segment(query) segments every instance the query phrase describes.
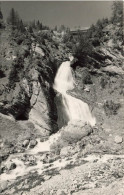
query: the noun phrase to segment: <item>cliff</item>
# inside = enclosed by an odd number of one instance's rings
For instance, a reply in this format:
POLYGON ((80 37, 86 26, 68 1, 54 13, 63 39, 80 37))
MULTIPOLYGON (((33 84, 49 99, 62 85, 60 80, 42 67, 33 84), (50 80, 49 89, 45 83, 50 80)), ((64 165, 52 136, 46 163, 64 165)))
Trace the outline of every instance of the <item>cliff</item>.
POLYGON ((57 131, 57 126, 56 122, 57 118, 56 107, 54 101, 55 93, 52 87, 55 75, 58 68, 62 61, 67 58, 68 49, 57 38, 52 31, 46 31, 31 33, 27 31, 23 34, 18 31, 14 30, 13 31, 9 25, 4 29, 1 29, 1 48, 0 53, 1 65, 0 84, 1 88, 0 93, 0 109, 1 113, 8 115, 12 115, 16 121, 29 121, 33 123, 36 129, 40 129, 41 133, 49 134, 57 131))

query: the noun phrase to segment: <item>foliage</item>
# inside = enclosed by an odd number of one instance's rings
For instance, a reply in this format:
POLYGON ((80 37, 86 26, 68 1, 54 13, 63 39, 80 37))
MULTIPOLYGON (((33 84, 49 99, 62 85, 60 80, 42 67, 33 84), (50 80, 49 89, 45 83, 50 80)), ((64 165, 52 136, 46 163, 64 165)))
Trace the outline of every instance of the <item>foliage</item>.
POLYGON ((25 28, 25 27, 22 20, 21 20, 19 15, 17 11, 13 10, 15 9, 13 7, 10 11, 10 13, 7 19, 7 23, 12 26, 13 31, 14 30, 17 29, 21 32, 24 33, 26 31, 25 28))
POLYGON ((67 27, 63 25, 61 25, 58 30, 58 32, 68 32, 70 29, 67 27))
POLYGON ((13 7, 10 11, 10 13, 7 19, 8 24, 10 24, 14 26, 18 26, 17 25, 19 21, 19 15, 18 14, 14 9, 13 7))
POLYGON ((111 22, 114 24, 119 23, 121 27, 122 25, 123 27, 123 1, 114 1, 112 7, 112 15, 111 22))
POLYGON ((116 115, 118 110, 121 106, 121 104, 119 103, 114 103, 111 99, 110 101, 106 101, 103 106, 104 109, 107 116, 116 115))
POLYGON ((79 61, 81 66, 85 66, 87 64, 88 56, 92 53, 93 49, 93 47, 89 39, 88 39, 84 36, 80 36, 78 39, 78 44, 75 44, 72 49, 72 52, 77 59, 78 59, 78 63, 79 63, 79 61))
POLYGON ((1 9, 0 12, 0 19, 3 19, 3 15, 1 9))
POLYGON ((108 82, 107 83, 107 78, 103 77, 101 77, 100 84, 102 88, 106 88, 104 87, 106 86, 108 82))
POLYGON ((1 9, 0 10, 0 28, 3 28, 4 26, 3 19, 3 15, 1 9))
POLYGON ((49 27, 45 25, 41 24, 43 23, 38 20, 39 21, 32 20, 34 21, 30 22, 28 26, 29 26, 29 29, 30 27, 33 31, 33 29, 36 30, 49 30, 49 27))
POLYGON ((18 56, 14 61, 12 64, 12 66, 11 70, 9 74, 9 82, 10 86, 14 86, 15 82, 19 82, 20 71, 22 71, 24 67, 24 59, 20 56, 18 56))
POLYGON ((87 36, 91 41, 93 45, 93 46, 97 47, 95 46, 100 46, 100 43, 104 40, 102 40, 104 36, 104 34, 103 29, 109 24, 109 20, 107 18, 103 18, 103 19, 100 20, 100 18, 97 22, 96 25, 91 25, 90 29, 88 31, 87 36))
POLYGON ((123 2, 121 1, 114 1, 112 7, 112 13, 111 22, 118 27, 118 30, 116 30, 114 38, 114 43, 118 45, 117 42, 118 39, 123 45, 123 40, 124 42, 123 37, 123 2))
POLYGON ((91 77, 90 73, 88 72, 87 68, 85 68, 82 73, 82 83, 85 84, 92 84, 93 83, 91 77))

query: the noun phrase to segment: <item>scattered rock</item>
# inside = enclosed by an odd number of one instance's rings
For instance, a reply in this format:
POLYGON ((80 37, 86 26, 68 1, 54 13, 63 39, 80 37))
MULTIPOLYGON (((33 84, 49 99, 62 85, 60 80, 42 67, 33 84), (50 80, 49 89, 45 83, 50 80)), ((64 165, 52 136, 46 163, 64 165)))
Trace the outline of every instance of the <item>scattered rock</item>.
POLYGON ((74 154, 75 152, 74 148, 71 146, 66 146, 68 147, 63 147, 61 150, 60 155, 65 156, 69 155, 70 154, 74 154))
POLYGON ((7 181, 3 181, 2 183, 1 181, 0 189, 0 193, 4 191, 7 187, 8 183, 7 181))
POLYGON ((16 164, 12 162, 9 162, 9 164, 8 162, 6 166, 7 170, 12 170, 16 168, 16 164))
POLYGON ((0 155, 0 163, 8 158, 9 155, 7 154, 3 155, 0 155))
POLYGON ((29 147, 32 148, 33 148, 37 145, 37 141, 35 140, 31 140, 30 143, 29 147))
POLYGON ((30 156, 26 155, 28 156, 23 156, 22 160, 23 160, 25 165, 32 166, 36 165, 37 163, 36 162, 36 158, 33 156, 32 155, 30 156))
POLYGON ((23 147, 27 147, 28 146, 30 141, 28 140, 24 140, 23 144, 22 145, 23 147))
POLYGON ((115 142, 115 143, 119 144, 123 142, 123 138, 122 137, 117 135, 114 140, 115 142))
POLYGON ((56 194, 59 195, 67 195, 64 190, 58 190, 56 194))
POLYGON ((41 158, 41 161, 43 161, 43 163, 48 163, 48 158, 49 154, 43 154, 41 158))
POLYGON ((44 180, 48 180, 52 177, 49 175, 45 175, 44 178, 44 180))
POLYGON ((90 88, 89 87, 85 87, 84 90, 84 91, 89 92, 90 92, 90 88))

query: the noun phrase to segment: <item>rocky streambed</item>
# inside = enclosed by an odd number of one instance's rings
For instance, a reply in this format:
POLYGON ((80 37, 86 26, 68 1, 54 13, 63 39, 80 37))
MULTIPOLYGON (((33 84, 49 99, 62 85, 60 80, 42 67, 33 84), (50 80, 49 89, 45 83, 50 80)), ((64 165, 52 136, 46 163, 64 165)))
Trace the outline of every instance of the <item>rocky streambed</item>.
MULTIPOLYGON (((95 126, 91 133, 87 137, 86 133, 81 140, 75 143, 63 146, 58 152, 58 145, 51 146, 54 140, 55 144, 60 137, 61 131, 64 131, 64 128, 59 132, 53 135, 47 140, 41 142, 39 139, 32 141, 25 140, 22 144, 26 151, 20 153, 10 154, 6 160, 2 158, 1 167, 1 194, 25 195, 28 194, 32 195, 35 194, 53 195, 55 194, 59 195, 80 194, 90 194, 90 190, 96 192, 100 192, 101 189, 109 187, 114 182, 119 182, 123 184, 124 172, 124 152, 123 137, 117 137, 112 136, 108 136, 104 129, 101 130, 100 127, 95 126), (112 138, 110 143, 110 137, 112 138)), ((121 185, 119 190, 123 189, 123 185, 121 185)), ((119 194, 118 190, 118 195, 123 194, 123 192, 119 194)))

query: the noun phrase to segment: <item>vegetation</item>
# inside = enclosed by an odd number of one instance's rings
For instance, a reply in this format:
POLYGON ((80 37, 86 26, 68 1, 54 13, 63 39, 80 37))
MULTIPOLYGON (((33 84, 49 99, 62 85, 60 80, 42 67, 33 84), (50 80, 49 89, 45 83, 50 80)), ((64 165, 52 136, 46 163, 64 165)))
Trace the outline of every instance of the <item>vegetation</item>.
POLYGON ((106 88, 104 87, 106 86, 108 82, 106 77, 101 77, 100 84, 102 88, 106 88))
POLYGON ((19 57, 15 59, 16 60, 12 63, 12 67, 9 75, 10 86, 13 86, 15 82, 19 82, 19 77, 20 71, 22 71, 24 67, 24 60, 20 55, 19 57))
POLYGON ((112 15, 111 22, 114 24, 118 23, 120 25, 118 26, 123 26, 123 1, 114 1, 112 7, 112 15))
POLYGON ((118 110, 121 106, 121 104, 120 103, 116 103, 111 100, 109 101, 107 101, 105 102, 103 107, 107 116, 116 115, 118 110))
POLYGON ((4 27, 3 19, 3 15, 1 9, 0 10, 0 29, 4 27))

